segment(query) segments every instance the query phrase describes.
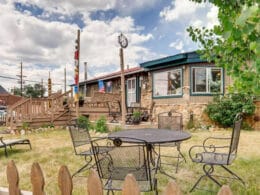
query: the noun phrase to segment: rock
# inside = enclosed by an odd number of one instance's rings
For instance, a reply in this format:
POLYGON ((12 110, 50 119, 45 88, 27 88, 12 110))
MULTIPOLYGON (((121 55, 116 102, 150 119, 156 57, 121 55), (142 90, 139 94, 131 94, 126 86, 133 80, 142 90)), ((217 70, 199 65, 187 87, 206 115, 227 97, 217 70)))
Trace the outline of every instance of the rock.
POLYGON ((25 130, 22 129, 20 132, 21 135, 25 135, 25 130))

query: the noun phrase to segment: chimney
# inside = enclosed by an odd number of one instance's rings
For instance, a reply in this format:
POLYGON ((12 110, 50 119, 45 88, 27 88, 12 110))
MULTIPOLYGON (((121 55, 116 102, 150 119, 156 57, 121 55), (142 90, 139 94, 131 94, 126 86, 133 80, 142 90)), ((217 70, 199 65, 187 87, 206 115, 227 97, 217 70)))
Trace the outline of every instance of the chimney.
POLYGON ((84 79, 86 82, 87 78, 87 62, 84 62, 84 79))

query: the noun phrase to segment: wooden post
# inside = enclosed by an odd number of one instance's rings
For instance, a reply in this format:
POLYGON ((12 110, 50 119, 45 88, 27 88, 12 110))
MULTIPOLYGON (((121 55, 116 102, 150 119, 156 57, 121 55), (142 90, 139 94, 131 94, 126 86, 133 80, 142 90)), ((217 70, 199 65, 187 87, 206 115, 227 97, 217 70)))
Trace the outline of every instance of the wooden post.
POLYGON ((122 191, 122 195, 140 195, 140 190, 135 178, 132 174, 128 174, 125 178, 123 185, 122 191))
POLYGON ((63 167, 62 165, 59 171, 58 180, 58 184, 62 195, 72 195, 73 185, 71 176, 69 171, 67 167, 68 166, 63 165, 63 167))
POLYGON ((125 127, 126 108, 125 97, 126 97, 125 94, 125 86, 124 69, 124 63, 123 48, 120 48, 120 57, 121 73, 121 105, 122 117, 122 121, 121 126, 122 124, 122 129, 126 128, 125 127))
POLYGON ((33 195, 42 195, 46 194, 44 192, 44 187, 45 183, 43 174, 39 164, 35 162, 35 164, 34 162, 31 168, 31 177, 32 189, 33 195))
POLYGON ((19 175, 15 164, 13 160, 12 160, 8 163, 7 168, 7 173, 6 171, 7 176, 7 180, 9 185, 9 195, 20 195, 21 193, 20 194, 19 183, 19 175))
POLYGON ((103 195, 103 191, 102 184, 100 180, 99 176, 95 170, 91 168, 90 173, 87 180, 87 189, 88 195, 103 195))
POLYGON ((233 194, 229 186, 227 185, 223 185, 219 191, 217 195, 233 195, 233 194))
POLYGON ((172 182, 169 182, 164 192, 164 195, 170 195, 168 194, 175 195, 182 195, 182 193, 179 187, 176 183, 175 181, 170 181, 172 182))

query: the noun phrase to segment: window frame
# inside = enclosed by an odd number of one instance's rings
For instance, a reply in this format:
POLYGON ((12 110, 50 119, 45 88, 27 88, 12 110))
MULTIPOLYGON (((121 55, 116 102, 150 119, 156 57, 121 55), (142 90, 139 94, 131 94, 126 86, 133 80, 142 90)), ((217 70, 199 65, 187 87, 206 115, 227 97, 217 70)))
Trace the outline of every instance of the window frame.
POLYGON ((105 93, 113 93, 113 82, 110 80, 104 82, 105 88, 105 93), (109 89, 107 86, 110 81, 111 85, 111 87, 110 85, 111 90, 107 90, 109 89))
POLYGON ((179 67, 177 68, 173 68, 161 70, 154 71, 152 74, 152 98, 155 99, 172 98, 178 98, 183 97, 183 69, 179 67), (155 93, 155 74, 164 72, 177 71, 179 70, 180 72, 180 78, 181 76, 180 80, 181 84, 180 89, 181 87, 181 92, 180 94, 176 94, 166 95, 155 96, 154 91, 155 93))
POLYGON ((224 69, 222 67, 210 66, 191 66, 190 69, 190 95, 193 96, 211 96, 220 94, 224 94, 225 86, 224 74, 224 69), (193 70, 197 68, 202 68, 206 69, 206 92, 194 92, 193 83, 194 85, 193 70), (213 69, 219 69, 221 73, 221 91, 219 93, 215 92, 210 92, 209 89, 210 88, 209 83, 209 73, 213 72, 211 70, 213 69))

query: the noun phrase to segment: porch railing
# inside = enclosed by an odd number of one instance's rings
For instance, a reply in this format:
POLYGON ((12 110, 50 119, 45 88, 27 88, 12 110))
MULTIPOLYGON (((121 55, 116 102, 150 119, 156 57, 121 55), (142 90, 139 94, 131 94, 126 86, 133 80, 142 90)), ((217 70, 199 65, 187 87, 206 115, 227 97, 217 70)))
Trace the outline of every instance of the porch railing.
MULTIPOLYGON (((55 114, 59 111, 64 109, 63 101, 66 96, 68 100, 73 99, 71 98, 70 97, 72 92, 71 90, 61 94, 59 94, 49 98, 30 98, 24 99, 18 102, 8 109, 8 111, 6 117, 6 125, 12 127, 16 123, 21 123, 25 121, 27 122, 31 122, 35 118, 49 118, 52 123, 55 119, 55 114)), ((67 101, 68 106, 74 107, 73 106, 73 101, 67 101)))

